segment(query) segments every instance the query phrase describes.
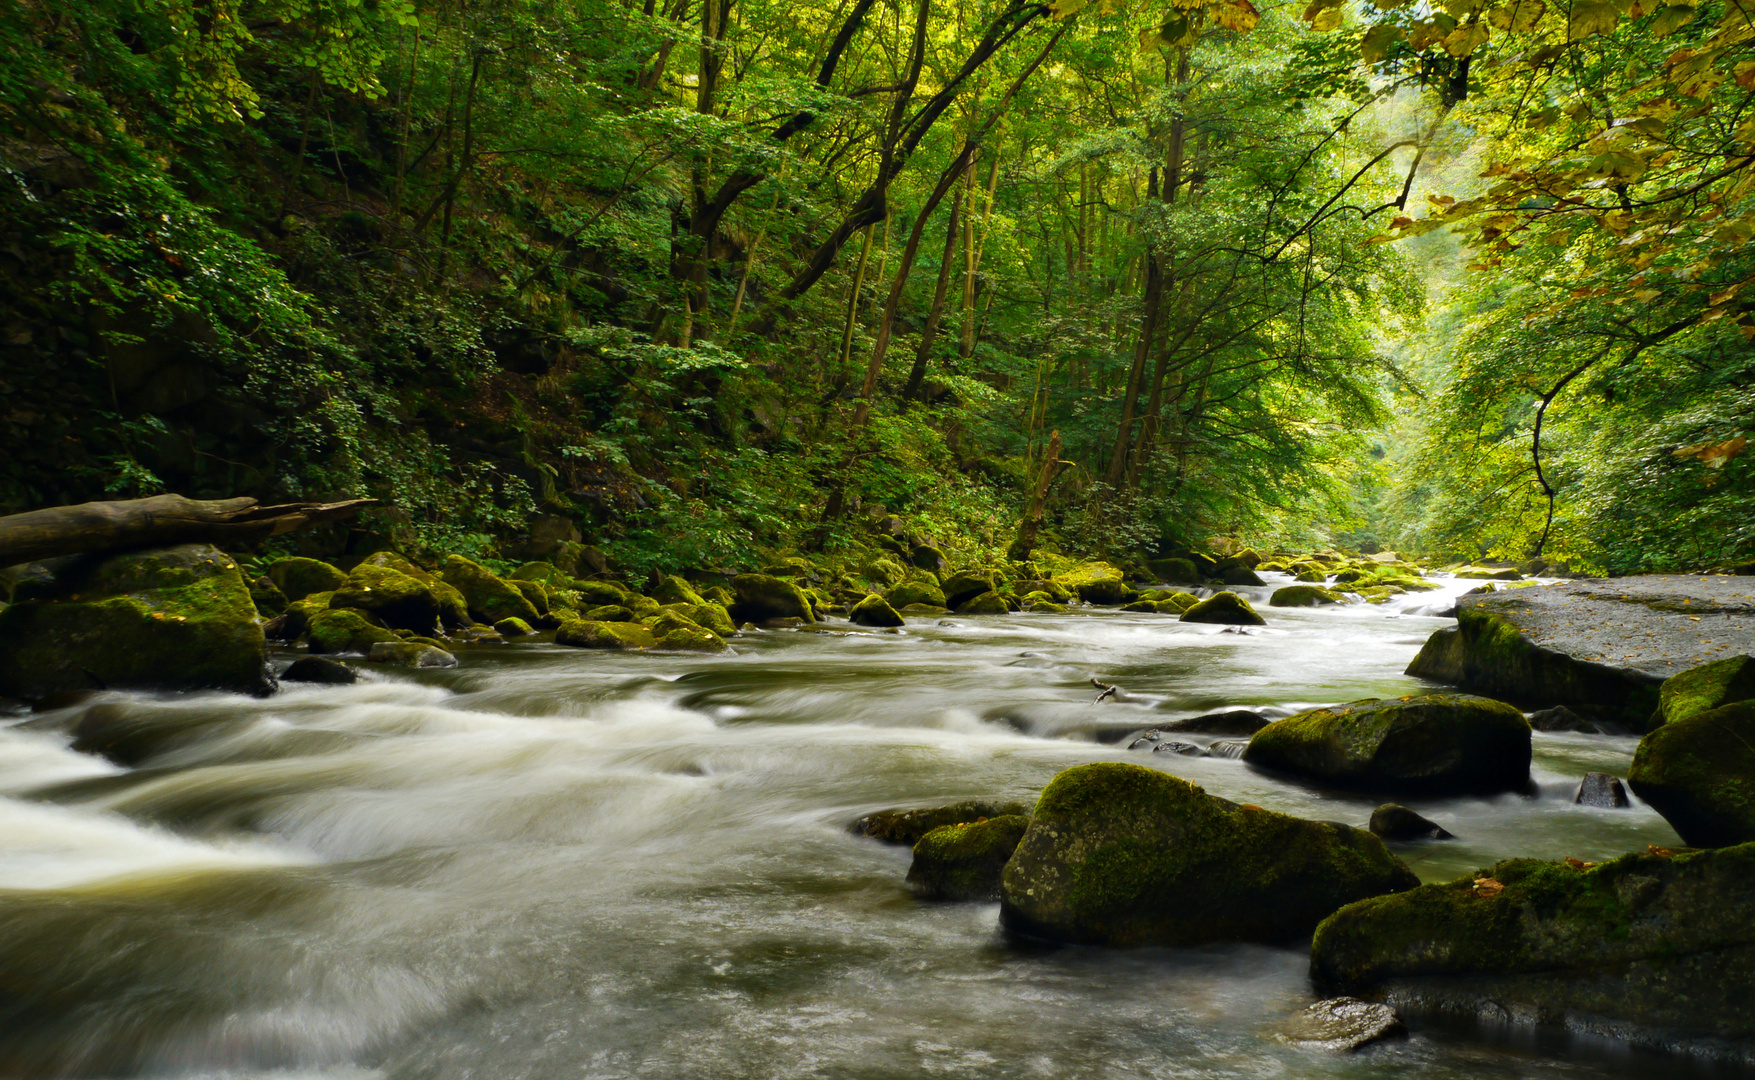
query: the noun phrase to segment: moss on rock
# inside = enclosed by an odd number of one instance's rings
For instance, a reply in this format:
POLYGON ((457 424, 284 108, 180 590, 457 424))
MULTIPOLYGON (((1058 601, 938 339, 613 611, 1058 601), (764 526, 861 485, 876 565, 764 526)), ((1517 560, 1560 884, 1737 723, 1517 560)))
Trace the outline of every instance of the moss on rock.
POLYGON ((1748 993, 1748 973, 1755 958, 1755 845, 1687 853, 1650 849, 1592 867, 1583 863, 1512 859, 1454 881, 1360 902, 1339 910, 1315 931, 1310 976, 1324 992, 1366 993, 1465 1012, 1521 1015, 1556 1025, 1588 1024, 1599 1031, 1648 1029, 1725 1038, 1755 1036, 1755 996, 1748 993))
POLYGON ((971 615, 1007 614, 1011 609, 1004 596, 994 591, 987 591, 965 599, 955 610, 960 614, 971 615))
POLYGON ((728 637, 736 632, 736 625, 726 608, 720 604, 709 601, 704 601, 689 608, 687 615, 696 623, 722 637, 728 637))
POLYGON ((299 557, 280 559, 268 568, 267 575, 287 598, 289 602, 295 602, 313 593, 337 590, 345 582, 347 575, 336 567, 314 559, 299 557))
POLYGON ((1627 777, 1632 788, 1667 820, 1686 843, 1704 848, 1755 842, 1755 700, 1727 705, 1666 724, 1642 738, 1627 777))
POLYGON ((794 583, 768 574, 742 574, 732 578, 731 587, 736 599, 730 613, 735 621, 759 623, 786 618, 797 618, 808 624, 816 621, 814 609, 809 597, 794 583))
POLYGON ((525 596, 510 583, 478 564, 457 555, 450 555, 445 559, 441 578, 461 593, 472 616, 479 621, 490 625, 504 618, 517 617, 529 622, 537 621, 541 615, 525 596))
POLYGON ((658 643, 650 630, 640 624, 629 622, 605 622, 583 619, 566 621, 556 630, 555 644, 573 647, 608 650, 623 650, 653 648, 658 643))
POLYGON ((1417 886, 1417 878, 1372 834, 1339 823, 1308 821, 1224 800, 1169 774, 1130 764, 1103 762, 1073 767, 1058 774, 1042 792, 1029 827, 1002 875, 1002 923, 1014 931, 1051 939, 1111 945, 1186 945, 1229 940, 1280 942, 1298 939, 1346 903, 1417 886))
POLYGON ((987 901, 999 899, 1002 871, 1028 828, 1029 818, 1022 815, 1006 815, 967 823, 940 826, 922 837, 913 847, 913 859, 905 881, 917 894, 926 899, 954 901, 987 901))
POLYGON ((267 672, 265 638, 245 580, 233 558, 204 543, 109 555, 81 556, 56 569, 52 580, 34 582, 28 593, 0 612, 0 693, 30 699, 65 690, 103 688, 184 690, 208 687, 263 695, 275 687, 267 672))
POLYGON ((1056 575, 1054 580, 1086 603, 1113 606, 1129 602, 1139 597, 1137 591, 1128 584, 1121 570, 1105 562, 1087 562, 1056 575))
POLYGON ((350 609, 328 609, 314 615, 306 632, 310 651, 314 653, 368 653, 373 645, 380 642, 396 642, 400 640, 394 631, 370 623, 359 611, 350 609))
POLYGON ((900 609, 912 604, 920 604, 942 609, 947 607, 945 593, 935 585, 917 580, 910 580, 902 583, 888 590, 884 595, 885 601, 895 608, 900 609))
POLYGON ((1253 736, 1243 758, 1254 765, 1328 783, 1374 791, 1489 792, 1520 789, 1528 784, 1531 758, 1531 731, 1521 712, 1508 704, 1470 695, 1436 694, 1428 696, 1362 700, 1334 707, 1306 711, 1267 726, 1253 736))
POLYGON ((881 596, 873 594, 865 597, 854 604, 849 613, 850 621, 859 625, 881 627, 897 627, 906 624, 903 616, 887 601, 881 596))
POLYGON ((1198 584, 1202 579, 1193 562, 1184 558, 1150 559, 1146 565, 1149 571, 1161 582, 1173 584, 1198 584))
POLYGON ((367 659, 372 662, 412 668, 442 668, 457 667, 457 658, 448 651, 424 642, 406 641, 402 642, 382 642, 374 643, 367 654, 367 659))
POLYGON ((1277 589, 1269 599, 1270 606, 1285 607, 1306 607, 1345 604, 1347 599, 1338 592, 1320 586, 1304 584, 1296 584, 1277 589))
POLYGON ((667 575, 660 580, 657 586, 650 591, 649 595, 661 604, 682 604, 697 605, 705 603, 705 599, 684 579, 676 575, 667 575))
POLYGON ((505 637, 522 636, 528 636, 535 632, 529 623, 516 617, 508 617, 497 622, 492 626, 495 631, 505 637))
POLYGON ((361 563, 330 596, 329 608, 333 610, 352 609, 364 612, 372 621, 393 629, 406 629, 421 633, 434 633, 440 626, 441 603, 427 586, 410 575, 386 566, 361 563))
POLYGON ((1727 705, 1755 698, 1755 657, 1744 655, 1708 663, 1672 675, 1661 684, 1657 709, 1649 722, 1652 729, 1727 705))
POLYGON ((885 810, 863 816, 851 824, 850 829, 854 834, 893 844, 912 846, 933 830, 949 825, 972 823, 980 820, 1015 815, 1027 815, 1028 809, 1023 803, 982 800, 968 800, 936 807, 885 810))
POLYGON ((1181 616, 1181 621, 1201 623, 1239 625, 1265 625, 1265 619, 1257 613, 1246 599, 1230 591, 1221 591, 1189 607, 1181 616))

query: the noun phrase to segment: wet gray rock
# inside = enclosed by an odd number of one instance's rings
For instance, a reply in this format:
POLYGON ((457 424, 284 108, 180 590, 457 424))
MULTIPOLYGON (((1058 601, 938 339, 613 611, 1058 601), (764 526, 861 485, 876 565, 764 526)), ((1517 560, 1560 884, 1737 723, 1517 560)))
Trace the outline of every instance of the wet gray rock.
POLYGON ((458 666, 457 657, 446 651, 420 642, 373 642, 367 657, 372 662, 415 668, 446 668, 458 666))
POLYGON ((1210 756, 1231 759, 1240 759, 1247 749, 1248 743, 1244 741, 1227 740, 1213 742, 1208 748, 1210 756))
POLYGON ((1196 744, 1178 741, 1163 741, 1155 744, 1152 748, 1152 753, 1171 753, 1193 757, 1201 757, 1208 756, 1206 749, 1196 744))
POLYGON ((1013 815, 1027 815, 1030 809, 1020 802, 1001 802, 989 800, 968 800, 936 807, 885 810, 863 816, 852 823, 849 832, 888 843, 913 847, 929 832, 948 825, 966 824, 1013 815))
POLYGON ((1527 718, 1532 729, 1547 732, 1573 732, 1593 734, 1604 734, 1605 728, 1596 722, 1581 715, 1564 705, 1560 705, 1530 713, 1527 718))
POLYGON ((1353 997, 1339 997, 1313 1003, 1292 1020, 1280 1035, 1284 1040, 1299 1046, 1345 1053, 1355 1052, 1372 1043, 1388 1038, 1406 1036, 1406 1026, 1394 1009, 1385 1004, 1369 1002, 1353 997))
POLYGON ((1437 840, 1454 839, 1453 834, 1408 808, 1399 804, 1385 803, 1374 810, 1368 826, 1369 831, 1386 840, 1406 841, 1432 839, 1437 840))
POLYGON ((335 685, 350 684, 357 681, 357 674, 344 663, 324 657, 312 656, 294 661, 279 677, 282 682, 300 682, 335 685))
POLYGON ((1584 776, 1573 800, 1575 804, 1601 808, 1625 808, 1632 805, 1621 780, 1609 774, 1591 771, 1584 776))
POLYGON ((1260 714, 1251 710, 1238 709, 1206 714, 1179 720, 1161 726, 1158 730, 1205 734, 1249 736, 1272 722, 1260 714))

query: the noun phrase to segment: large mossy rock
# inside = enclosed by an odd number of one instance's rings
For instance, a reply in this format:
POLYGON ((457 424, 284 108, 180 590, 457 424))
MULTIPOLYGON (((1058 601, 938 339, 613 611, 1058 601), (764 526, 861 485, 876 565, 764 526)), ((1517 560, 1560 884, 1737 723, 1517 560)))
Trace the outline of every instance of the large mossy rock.
POLYGON ((448 668, 458 666, 457 658, 451 653, 434 645, 411 641, 379 642, 372 645, 366 657, 371 662, 411 668, 448 668))
MULTIPOLYGON (((716 652, 724 651, 727 647, 719 636, 676 610, 667 610, 664 614, 650 621, 647 628, 655 639, 656 647, 673 651, 716 652)), ((685 608, 691 605, 678 605, 685 608)))
POLYGON ((994 591, 987 591, 966 599, 956 607, 957 614, 974 615, 1002 615, 1008 613, 1011 609, 1004 596, 994 591))
POLYGON ((1112 606, 1123 604, 1136 599, 1138 594, 1126 581, 1123 571, 1107 563, 1087 562, 1055 576, 1054 580, 1087 603, 1112 606))
POLYGON ((1755 657, 1745 655, 1725 659, 1688 669, 1666 679, 1660 686, 1658 706, 1650 722, 1652 729, 1734 703, 1755 699, 1755 657))
POLYGON ((368 621, 359 611, 348 609, 326 609, 313 615, 305 633, 311 653, 369 653, 375 644, 387 642, 394 643, 401 640, 395 632, 368 621))
POLYGON ((1344 604, 1348 601, 1343 595, 1333 590, 1316 585, 1306 584, 1295 584, 1277 589, 1270 597, 1269 604, 1276 607, 1307 607, 1344 604))
POLYGON ((1221 799, 1175 776, 1131 764, 1104 762, 1077 766, 1059 773, 1042 792, 1029 826, 1003 874, 1001 920, 1006 927, 1029 936, 1106 945, 1189 945, 1215 941, 1286 942, 1305 936, 1324 918, 1353 901, 1415 887, 1418 879, 1372 834, 1340 823, 1308 821, 1221 799))
POLYGON ((1252 764, 1327 784, 1378 792, 1493 792, 1522 789, 1528 785, 1531 759, 1531 729, 1520 711, 1508 704, 1470 695, 1438 694, 1417 697, 1363 700, 1332 707, 1306 711, 1268 725, 1253 735, 1243 758, 1252 764))
POLYGON ((314 559, 299 557, 280 559, 268 568, 267 575, 286 597, 289 602, 296 602, 311 594, 336 590, 345 582, 347 575, 336 567, 314 559))
POLYGON ((675 575, 668 575, 659 580, 658 585, 650 591, 649 595, 661 604, 681 604, 698 605, 707 602, 685 579, 675 575))
POLYGON ((360 566, 380 566, 408 575, 427 587, 439 604, 441 622, 444 627, 455 629, 470 626, 473 621, 462 593, 436 575, 394 552, 376 552, 361 561, 360 566))
POLYGON ((361 563, 331 595, 329 606, 332 610, 353 609, 366 613, 372 620, 386 627, 404 629, 429 635, 440 627, 441 604, 437 596, 423 583, 409 575, 386 566, 361 563))
POLYGON ((1627 778, 1635 793, 1658 811, 1689 846, 1716 847, 1755 842, 1755 702, 1739 702, 1666 724, 1642 738, 1627 778))
POLYGON ((188 544, 115 555, 78 556, 55 568, 53 576, 26 580, 15 588, 13 604, 0 611, 0 694, 29 699, 75 689, 185 690, 211 688, 265 695, 275 688, 266 666, 266 641, 244 578, 233 558, 206 544, 188 544))
POLYGON ((739 574, 731 580, 731 587, 736 599, 730 613, 735 622, 761 623, 779 619, 796 618, 808 624, 817 621, 808 596, 795 583, 767 574, 739 574))
POLYGON ((967 800, 961 802, 934 807, 884 810, 865 815, 853 822, 849 830, 855 834, 884 842, 912 847, 927 834, 944 826, 970 823, 999 817, 1028 815, 1029 809, 1022 803, 985 800, 967 800))
POLYGON ((457 555, 451 555, 446 558, 440 575, 445 582, 457 589, 467 603, 469 612, 477 621, 490 625, 507 617, 517 617, 529 622, 540 622, 540 614, 521 591, 483 566, 457 555))
POLYGON ((854 605, 849 614, 850 621, 858 625, 880 627, 898 627, 905 624, 905 620, 890 603, 880 596, 874 594, 867 596, 854 605))
POLYGON ((1401 1006, 1654 1040, 1653 1035, 1742 1039, 1755 1035, 1755 996, 1748 987, 1755 960, 1755 844, 1675 855, 1655 848, 1596 866, 1515 858, 1456 881, 1356 903, 1339 911, 1318 928, 1313 943, 1310 974, 1321 990, 1383 997, 1401 1006))
POLYGON ((565 646, 605 650, 629 650, 653 648, 657 646, 657 640, 649 629, 637 623, 627 622, 606 622, 578 619, 564 621, 555 633, 555 644, 565 646))
POLYGON ((999 899, 1003 870, 1026 831, 1030 819, 1022 815, 1007 815, 968 823, 942 826, 926 834, 913 846, 913 859, 905 881, 917 894, 926 899, 957 901, 987 901, 999 899))
POLYGON ((1172 584, 1199 584, 1202 578, 1192 561, 1184 558, 1163 558, 1149 560, 1146 564, 1148 570, 1162 582, 1172 584))
POLYGON ((993 591, 1000 587, 1000 576, 992 571, 964 571, 950 576, 943 581, 942 589, 945 606, 955 609, 970 600, 984 593, 993 591))
POLYGON ((1194 604, 1181 614, 1181 621, 1199 623, 1238 625, 1265 625, 1265 619, 1256 612, 1247 600, 1230 591, 1221 591, 1194 604))
POLYGON ((922 604, 941 609, 947 607, 945 594, 937 587, 922 581, 912 580, 903 582, 885 592, 884 599, 893 607, 899 610, 911 604, 922 604))

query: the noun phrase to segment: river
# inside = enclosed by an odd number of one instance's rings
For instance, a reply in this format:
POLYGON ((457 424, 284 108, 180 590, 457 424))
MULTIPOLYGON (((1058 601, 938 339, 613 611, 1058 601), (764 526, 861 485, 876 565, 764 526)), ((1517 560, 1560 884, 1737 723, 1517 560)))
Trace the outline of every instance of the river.
MULTIPOLYGON (((901 633, 772 631, 737 638, 733 656, 611 654, 533 644, 464 646, 456 670, 373 672, 355 686, 288 686, 272 698, 106 694, 65 710, 4 718, 0 733, 0 1074, 438 1080, 539 1078, 1300 1077, 1510 1078, 1685 1075, 1705 1068, 1560 1036, 1419 1026, 1411 1038, 1344 1057, 1284 1045, 1273 1031, 1310 1000, 1304 950, 1248 946, 1129 951, 1021 946, 999 934, 996 904, 922 904, 902 887, 910 853, 849 835, 848 822, 872 809, 990 796, 1028 801, 1061 768, 1096 760, 1128 760, 1173 772, 1229 798, 1307 817, 1364 823, 1377 800, 1317 791, 1259 774, 1238 760, 1129 750, 1097 737, 1234 705, 1281 709, 1431 689, 1400 673, 1429 633, 1448 620, 1423 614, 1475 582, 1446 581, 1444 591, 1337 609, 1263 609, 1270 624, 1247 634, 1110 610, 915 621, 901 633), (93 702, 119 707, 156 750, 133 770, 69 749, 69 728, 93 702), (1122 688, 1121 700, 1093 704, 1092 675, 1122 688)), ((1579 776, 1593 768, 1625 775, 1635 739, 1536 733, 1536 794, 1409 802, 1459 839, 1397 848, 1425 880, 1446 880, 1510 855, 1596 859, 1678 839, 1649 809, 1599 810, 1570 803, 1579 776)))

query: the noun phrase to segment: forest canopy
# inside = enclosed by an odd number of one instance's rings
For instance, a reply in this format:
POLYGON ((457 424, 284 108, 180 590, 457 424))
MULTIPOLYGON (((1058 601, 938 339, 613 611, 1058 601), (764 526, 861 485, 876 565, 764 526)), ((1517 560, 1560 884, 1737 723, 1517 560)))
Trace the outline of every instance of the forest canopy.
POLYGON ((537 518, 564 518, 628 569, 750 565, 758 551, 843 545, 881 508, 957 550, 1170 553, 1222 533, 1627 572, 1728 566, 1755 559, 1755 488, 1745 442, 1755 421, 1755 10, 1739 2, 1460 0, 1438 4, 944 0, 250 0, 24 0, 0 13, 3 190, 0 501, 6 510, 171 490, 195 497, 382 498, 354 538, 489 557, 537 518))

